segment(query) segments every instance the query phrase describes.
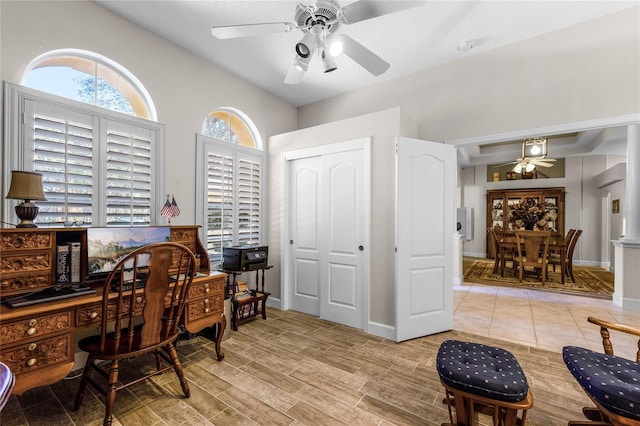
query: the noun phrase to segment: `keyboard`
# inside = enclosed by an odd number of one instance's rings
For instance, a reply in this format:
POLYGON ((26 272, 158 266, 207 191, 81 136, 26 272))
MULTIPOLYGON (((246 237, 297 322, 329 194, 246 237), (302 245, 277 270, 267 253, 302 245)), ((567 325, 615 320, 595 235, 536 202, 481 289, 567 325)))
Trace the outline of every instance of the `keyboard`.
POLYGON ((55 286, 51 286, 39 291, 9 298, 2 301, 13 308, 31 305, 35 304, 87 295, 95 294, 97 292, 94 288, 81 284, 73 284, 75 285, 55 286))

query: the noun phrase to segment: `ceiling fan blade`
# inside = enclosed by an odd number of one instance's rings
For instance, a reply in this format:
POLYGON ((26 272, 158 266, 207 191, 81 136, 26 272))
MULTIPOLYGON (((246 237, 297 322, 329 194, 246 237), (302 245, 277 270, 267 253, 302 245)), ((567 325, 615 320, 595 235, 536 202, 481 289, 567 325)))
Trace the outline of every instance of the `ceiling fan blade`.
POLYGON ((415 7, 424 5, 427 1, 389 1, 367 0, 360 0, 343 7, 338 11, 338 19, 345 24, 351 24, 384 15, 393 13, 415 7))
POLYGON ((533 164, 536 166, 547 167, 551 167, 554 165, 551 163, 549 163, 537 161, 531 161, 531 164, 533 164))
POLYGON ((226 26, 211 27, 211 32, 213 36, 219 39, 225 39, 261 35, 283 32, 284 33, 289 32, 296 28, 295 24, 288 22, 275 22, 273 23, 247 24, 226 26))
POLYGON ((294 62, 291 66, 288 71, 284 81, 286 84, 290 84, 292 85, 301 83, 305 75, 306 71, 298 67, 297 67, 294 62))
POLYGON ((340 41, 343 45, 343 53, 351 58, 372 74, 376 76, 380 75, 387 71, 390 66, 391 65, 373 52, 345 34, 338 34, 333 37, 332 41, 340 41))

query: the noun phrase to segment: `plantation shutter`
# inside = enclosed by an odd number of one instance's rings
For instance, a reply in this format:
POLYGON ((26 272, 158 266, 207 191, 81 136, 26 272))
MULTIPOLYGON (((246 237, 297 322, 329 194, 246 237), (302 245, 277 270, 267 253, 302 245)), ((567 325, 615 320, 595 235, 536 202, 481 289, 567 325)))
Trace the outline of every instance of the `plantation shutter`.
MULTIPOLYGON (((154 225, 159 212, 158 199, 164 201, 163 156, 163 125, 132 117, 120 117, 110 111, 103 113, 100 108, 90 107, 75 101, 57 100, 52 96, 41 98, 32 93, 24 94, 10 85, 8 97, 11 101, 8 131, 17 141, 5 147, 5 154, 9 161, 8 170, 34 171, 43 174, 43 187, 46 201, 36 201, 40 211, 35 221, 38 225, 64 226, 143 226, 154 225)), ((7 208, 5 214, 13 221, 13 213, 7 208)))
POLYGON ((260 240, 260 211, 261 189, 260 185, 261 179, 261 163, 259 158, 254 158, 248 157, 244 158, 240 157, 237 162, 238 177, 237 181, 238 189, 237 193, 238 229, 238 235, 237 242, 241 245, 258 244, 260 240))
POLYGON ((214 152, 209 150, 207 154, 207 207, 206 244, 211 260, 217 262, 222 260, 222 248, 233 245, 233 218, 234 196, 233 192, 234 184, 234 160, 232 156, 214 152))
POLYGON ((43 187, 46 200, 37 202, 40 209, 36 224, 56 224, 60 226, 63 222, 71 221, 81 224, 88 224, 92 223, 93 185, 94 175, 93 171, 95 130, 93 116, 78 113, 61 107, 26 101, 25 106, 25 139, 33 142, 32 149, 27 151, 25 157, 32 154, 33 171, 43 174, 43 187))
POLYGON ((262 230, 262 204, 263 152, 235 146, 198 134, 199 153, 205 158, 198 163, 198 177, 202 184, 198 188, 206 202, 199 206, 198 210, 204 213, 196 219, 206 221, 204 238, 211 262, 218 263, 222 261, 223 248, 238 245, 256 245, 261 242, 262 230))
POLYGON ((111 122, 106 122, 106 170, 105 174, 106 186, 106 225, 143 225, 147 226, 151 224, 152 178, 153 172, 152 167, 153 163, 152 150, 153 141, 148 130, 111 122))

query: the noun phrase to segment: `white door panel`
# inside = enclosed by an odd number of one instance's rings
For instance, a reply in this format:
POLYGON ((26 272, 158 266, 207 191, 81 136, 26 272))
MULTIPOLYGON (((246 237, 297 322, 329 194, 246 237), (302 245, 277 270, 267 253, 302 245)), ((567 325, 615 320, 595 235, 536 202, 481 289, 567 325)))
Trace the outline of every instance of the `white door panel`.
POLYGON ((363 148, 339 153, 323 155, 321 186, 321 231, 322 246, 327 248, 321 252, 322 265, 321 274, 321 288, 323 292, 320 299, 321 318, 362 329, 364 327, 363 286, 361 273, 365 233, 364 221, 365 183, 365 157, 363 148))
POLYGON ((447 145, 404 138, 399 138, 397 143, 396 190, 396 340, 400 341, 452 329, 453 321, 453 269, 452 258, 455 211, 456 155, 455 149, 447 145))
POLYGON ((290 246, 292 258, 290 263, 292 270, 289 275, 292 279, 290 298, 292 309, 312 315, 319 315, 320 275, 320 267, 318 203, 321 158, 317 156, 290 161, 290 216, 290 246))

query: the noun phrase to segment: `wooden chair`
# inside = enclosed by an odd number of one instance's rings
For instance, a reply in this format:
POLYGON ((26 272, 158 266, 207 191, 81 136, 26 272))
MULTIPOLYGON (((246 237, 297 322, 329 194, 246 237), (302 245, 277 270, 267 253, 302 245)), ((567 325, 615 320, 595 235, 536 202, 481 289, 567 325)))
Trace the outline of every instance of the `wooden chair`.
POLYGON ((100 334, 82 339, 78 344, 79 348, 89 353, 73 409, 78 410, 85 394, 87 383, 91 383, 99 392, 106 396, 106 409, 103 425, 112 424, 112 414, 117 391, 171 369, 175 370, 185 396, 189 397, 190 393, 174 343, 178 336, 178 324, 184 309, 185 302, 195 271, 195 257, 188 247, 177 243, 163 242, 146 245, 134 251, 122 259, 109 274, 104 285, 101 317, 100 334), (121 361, 151 353, 155 353, 155 369, 141 373, 140 377, 126 383, 119 383, 119 368, 121 361), (90 377, 94 370, 107 379, 106 386, 102 386, 90 377), (136 287, 140 283, 145 283, 143 288, 131 290, 131 286, 136 287), (97 361, 107 361, 106 365, 96 365, 97 361))
POLYGON ((546 282, 547 276, 548 249, 551 231, 524 231, 520 230, 515 232, 517 249, 518 255, 517 260, 520 282, 522 282, 526 266, 533 268, 539 275, 543 284, 546 282))
POLYGON ((599 326, 605 354, 583 348, 572 346, 563 347, 563 359, 568 369, 596 406, 583 408, 583 413, 588 420, 568 422, 570 426, 603 426, 607 425, 622 426, 640 426, 640 347, 640 329, 589 317, 587 321, 599 326), (621 357, 615 356, 609 330, 615 331, 638 337, 638 349, 635 362, 621 357))
MULTIPOLYGON (((570 278, 575 284, 575 280, 572 267, 572 263, 574 251, 578 240, 583 230, 575 230, 571 229, 565 238, 565 244, 567 248, 566 252, 565 265, 565 271, 562 271, 565 275, 570 278)), ((555 271, 555 265, 561 265, 561 259, 560 254, 551 253, 549 256, 549 264, 553 265, 553 270, 555 271)))
MULTIPOLYGON (((556 269, 555 270, 556 265, 560 265, 561 263, 561 258, 559 254, 555 253, 549 253, 549 264, 551 264, 553 268, 554 273, 556 269)), ((570 229, 567 233, 564 239, 564 245, 568 248, 574 235, 576 230, 574 229, 570 229)))
MULTIPOLYGON (((490 242, 491 246, 493 247, 494 257, 494 266, 493 273, 496 274, 501 264, 507 261, 511 261, 515 269, 514 255, 512 250, 506 250, 504 253, 504 259, 501 258, 501 254, 500 247, 499 238, 496 232, 492 227, 488 227, 487 232, 490 242)), ((515 270, 514 273, 515 276, 515 270)))

